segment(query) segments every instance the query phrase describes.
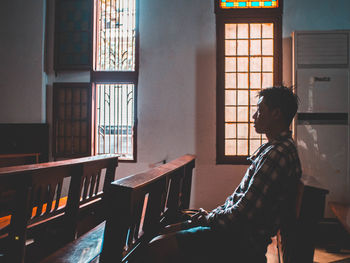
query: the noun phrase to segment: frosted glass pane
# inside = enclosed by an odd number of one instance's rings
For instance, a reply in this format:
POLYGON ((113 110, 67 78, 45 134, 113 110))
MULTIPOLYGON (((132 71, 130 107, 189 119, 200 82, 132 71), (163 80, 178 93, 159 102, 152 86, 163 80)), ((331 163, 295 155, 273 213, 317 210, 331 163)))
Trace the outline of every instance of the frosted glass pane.
POLYGON ((273 86, 273 74, 271 73, 263 73, 262 76, 263 79, 262 84, 262 88, 270 87, 273 86))
POLYGON ((226 40, 225 43, 225 55, 229 56, 233 56, 236 55, 236 41, 234 40, 226 40))
POLYGON ((261 38, 261 24, 250 24, 250 38, 261 38))
POLYGON ((246 140, 238 140, 237 143, 238 149, 237 154, 240 155, 248 155, 248 141, 246 140))
POLYGON ((235 122, 236 120, 236 108, 234 107, 225 107, 225 122, 235 122))
POLYGON ((263 144, 268 142, 268 140, 264 134, 263 137, 262 142, 263 144))
POLYGON ((225 76, 225 89, 232 89, 236 88, 236 73, 226 73, 225 76))
POLYGON ((260 138, 260 134, 256 133, 254 126, 253 122, 252 124, 251 122, 250 131, 250 138, 260 139, 258 138, 260 138))
POLYGON ((238 40, 237 43, 237 55, 248 55, 248 40, 238 40))
POLYGON ((236 155, 236 141, 234 140, 225 140, 225 155, 236 155))
MULTIPOLYGON (((248 122, 249 117, 248 112, 248 107, 239 107, 237 108, 238 112, 238 117, 237 117, 239 122, 248 122)), ((247 137, 247 132, 245 136, 247 137)))
POLYGON ((248 37, 248 24, 238 24, 237 38, 240 39, 247 39, 248 37))
POLYGON ((249 94, 247 90, 238 90, 238 105, 248 105, 249 98, 249 94))
POLYGON ((256 106, 259 98, 257 95, 258 95, 258 91, 251 91, 250 96, 250 105, 255 106, 256 106))
POLYGON ((251 57, 250 60, 250 71, 253 72, 260 72, 261 70, 261 57, 251 57))
POLYGON ((236 39, 236 24, 226 24, 225 27, 225 38, 228 39, 236 39))
POLYGON ((236 105, 236 91, 234 90, 226 90, 225 93, 225 105, 229 105, 232 106, 236 105))
POLYGON ((248 57, 239 57, 237 60, 237 71, 240 72, 248 72, 248 57))
POLYGON ((273 25, 272 23, 268 24, 264 23, 266 24, 262 24, 262 38, 273 38, 273 25))
POLYGON ((236 58, 226 57, 225 60, 225 72, 235 72, 236 70, 236 58))
POLYGON ((250 40, 250 55, 261 55, 261 40, 250 40))
POLYGON ((248 138, 248 124, 239 124, 241 123, 237 124, 237 138, 248 138))
POLYGON ((225 137, 226 139, 230 138, 233 139, 231 138, 236 138, 236 124, 230 124, 226 123, 225 126, 225 137))
POLYGON ((251 140, 250 142, 250 146, 249 153, 250 155, 254 153, 260 146, 261 145, 260 140, 251 140))
POLYGON ((250 76, 250 88, 253 89, 261 89, 261 73, 251 73, 250 76))
POLYGON ((263 60, 263 71, 266 72, 273 72, 273 58, 271 57, 264 57, 263 60))
POLYGON ((247 89, 248 87, 248 74, 246 73, 238 73, 238 89, 247 89))
POLYGON ((272 39, 268 39, 266 40, 262 40, 262 54, 265 55, 273 55, 273 41, 272 39))

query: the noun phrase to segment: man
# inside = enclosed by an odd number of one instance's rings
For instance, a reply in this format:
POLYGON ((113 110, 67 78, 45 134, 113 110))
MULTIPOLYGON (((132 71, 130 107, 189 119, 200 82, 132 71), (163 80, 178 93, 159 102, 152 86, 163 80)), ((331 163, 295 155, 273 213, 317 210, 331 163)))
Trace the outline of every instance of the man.
POLYGON ((241 182, 232 195, 227 198, 225 203, 208 213, 202 209, 193 219, 189 229, 159 236, 152 240, 149 245, 149 255, 154 262, 236 262, 241 263, 246 262, 253 263, 266 262, 266 249, 272 238, 287 220, 293 216, 287 211, 294 211, 293 203, 295 199, 297 183, 301 176, 301 169, 297 151, 289 130, 290 125, 298 107, 298 99, 291 89, 284 87, 273 87, 262 90, 259 94, 257 110, 253 116, 255 129, 257 133, 266 135, 268 142, 264 144, 249 158, 251 164, 241 182))

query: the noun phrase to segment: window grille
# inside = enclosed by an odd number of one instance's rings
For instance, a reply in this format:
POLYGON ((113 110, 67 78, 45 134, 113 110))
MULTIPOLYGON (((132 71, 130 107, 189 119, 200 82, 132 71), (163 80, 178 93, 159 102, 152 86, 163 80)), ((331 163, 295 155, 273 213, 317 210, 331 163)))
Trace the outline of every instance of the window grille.
POLYGON ((92 75, 95 86, 96 111, 95 120, 96 124, 95 137, 95 154, 115 153, 120 155, 120 160, 129 160, 136 161, 136 149, 135 145, 136 139, 136 92, 138 77, 138 56, 137 27, 137 0, 97 0, 96 4, 97 8, 96 13, 97 20, 96 25, 95 69, 92 75))
POLYGON ((136 32, 136 5, 135 0, 98 0, 98 23, 97 27, 98 31, 97 36, 97 58, 96 71, 135 71, 135 54, 136 32))
POLYGON ((266 139, 255 132, 252 116, 256 110, 258 92, 263 88, 273 86, 273 58, 274 54, 273 49, 273 23, 240 23, 234 24, 229 23, 225 25, 225 155, 233 155, 244 156, 251 155, 266 139))
POLYGON ((97 154, 116 153, 120 154, 120 159, 129 160, 133 160, 134 143, 133 139, 134 125, 134 84, 98 84, 96 90, 97 111, 96 115, 97 129, 95 133, 97 134, 97 139, 96 150, 97 154))

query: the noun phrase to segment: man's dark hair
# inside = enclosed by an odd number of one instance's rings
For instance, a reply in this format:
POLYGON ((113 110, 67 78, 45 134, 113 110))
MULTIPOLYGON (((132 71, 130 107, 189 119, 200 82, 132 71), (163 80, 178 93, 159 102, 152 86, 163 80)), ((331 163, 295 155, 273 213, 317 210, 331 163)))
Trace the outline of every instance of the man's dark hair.
POLYGON ((274 109, 278 108, 281 112, 287 125, 291 125, 290 124, 293 118, 297 111, 299 103, 299 99, 297 95, 293 92, 292 88, 287 87, 283 86, 275 86, 277 87, 272 87, 261 90, 258 95, 260 97, 264 96, 264 101, 266 105, 267 105, 269 109, 274 109))

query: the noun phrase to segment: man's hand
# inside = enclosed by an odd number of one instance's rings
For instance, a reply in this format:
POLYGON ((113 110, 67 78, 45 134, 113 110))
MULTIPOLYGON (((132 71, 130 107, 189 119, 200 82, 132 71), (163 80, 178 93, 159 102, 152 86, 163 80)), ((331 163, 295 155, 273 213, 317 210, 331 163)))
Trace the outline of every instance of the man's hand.
POLYGON ((205 210, 201 208, 200 208, 198 213, 197 213, 191 217, 192 224, 195 226, 207 226, 208 224, 207 218, 208 212, 205 210))

